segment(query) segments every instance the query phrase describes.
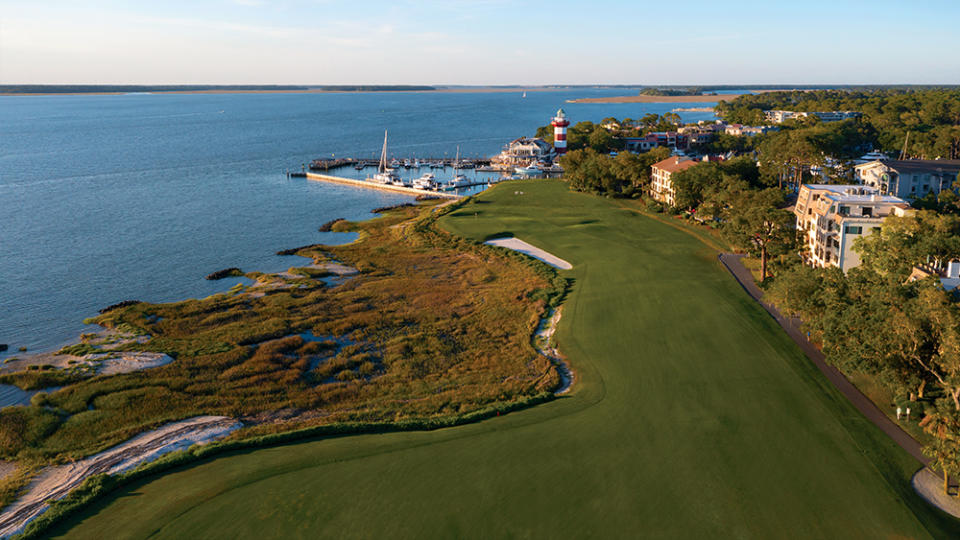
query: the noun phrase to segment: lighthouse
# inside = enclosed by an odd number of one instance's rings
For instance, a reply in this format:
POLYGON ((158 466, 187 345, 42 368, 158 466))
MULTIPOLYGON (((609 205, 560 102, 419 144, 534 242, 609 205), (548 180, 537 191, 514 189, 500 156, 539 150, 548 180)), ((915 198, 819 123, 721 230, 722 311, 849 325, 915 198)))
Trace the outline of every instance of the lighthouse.
POLYGON ((566 134, 566 130, 570 123, 567 119, 565 113, 562 108, 557 111, 556 115, 552 120, 551 125, 554 126, 554 147, 558 155, 563 155, 567 151, 566 134))

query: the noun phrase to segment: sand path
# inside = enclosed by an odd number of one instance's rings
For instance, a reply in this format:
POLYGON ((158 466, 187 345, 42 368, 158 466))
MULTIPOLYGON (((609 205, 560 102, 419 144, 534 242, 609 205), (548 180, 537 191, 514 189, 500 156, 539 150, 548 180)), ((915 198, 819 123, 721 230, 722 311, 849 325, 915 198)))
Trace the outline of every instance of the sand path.
POLYGON ((557 370, 560 377, 561 385, 555 390, 554 394, 559 395, 566 393, 571 389, 574 378, 574 374, 552 341, 552 337, 556 330, 562 314, 562 307, 549 312, 539 325, 534 335, 534 346, 540 354, 548 358, 557 370))
POLYGON ((5 538, 22 531, 28 523, 48 509, 51 501, 61 499, 78 486, 88 477, 98 474, 116 474, 132 469, 141 464, 152 461, 169 452, 185 449, 195 444, 201 444, 224 436, 242 426, 236 419, 220 416, 200 416, 168 424, 160 428, 137 436, 105 451, 70 464, 47 468, 32 482, 23 496, 0 513, 0 538, 5 538))

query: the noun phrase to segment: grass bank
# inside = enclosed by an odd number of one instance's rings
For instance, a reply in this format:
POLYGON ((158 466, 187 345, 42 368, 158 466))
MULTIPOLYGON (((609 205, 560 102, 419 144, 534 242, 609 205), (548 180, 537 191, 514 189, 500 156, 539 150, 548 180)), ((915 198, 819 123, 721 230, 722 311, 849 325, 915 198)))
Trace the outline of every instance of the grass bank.
POLYGON ((436 537, 797 537, 957 537, 956 523, 922 503, 908 484, 918 464, 887 439, 830 386, 775 323, 716 262, 715 252, 687 233, 618 206, 615 201, 569 192, 560 181, 524 182, 521 196, 514 184, 498 185, 441 220, 442 226, 474 241, 510 233, 571 262, 575 269, 562 275, 575 279, 555 339, 577 371, 577 383, 569 395, 529 409, 477 423, 433 431, 350 436, 240 452, 128 485, 70 520, 56 533, 72 538, 129 537, 256 537, 271 536, 431 538, 436 537))

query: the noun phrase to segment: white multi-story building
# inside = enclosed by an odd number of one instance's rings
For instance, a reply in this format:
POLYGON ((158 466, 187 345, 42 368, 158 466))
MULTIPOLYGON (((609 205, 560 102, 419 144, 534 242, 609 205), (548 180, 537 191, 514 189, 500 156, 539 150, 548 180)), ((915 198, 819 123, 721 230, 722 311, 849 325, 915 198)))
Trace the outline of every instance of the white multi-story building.
POLYGON ((815 116, 819 118, 821 122, 830 122, 839 121, 862 116, 862 113, 857 111, 827 111, 801 112, 778 110, 768 110, 764 112, 766 120, 778 124, 787 120, 805 117, 815 116))
POLYGON ((876 189, 859 185, 834 185, 810 184, 801 186, 794 212, 797 218, 797 226, 801 233, 805 262, 817 267, 838 267, 844 272, 860 264, 860 256, 853 247, 853 242, 858 238, 869 235, 880 228, 885 218, 890 215, 905 216, 910 210, 909 204, 901 198, 882 194, 876 189))
POLYGON ((749 126, 738 124, 729 124, 724 130, 726 134, 736 136, 754 136, 773 131, 778 131, 779 127, 769 126, 749 126))
POLYGON ((884 194, 911 200, 923 197, 932 192, 938 194, 944 190, 952 189, 960 173, 960 160, 898 160, 880 159, 856 165, 854 171, 855 179, 866 186, 873 188, 884 194))

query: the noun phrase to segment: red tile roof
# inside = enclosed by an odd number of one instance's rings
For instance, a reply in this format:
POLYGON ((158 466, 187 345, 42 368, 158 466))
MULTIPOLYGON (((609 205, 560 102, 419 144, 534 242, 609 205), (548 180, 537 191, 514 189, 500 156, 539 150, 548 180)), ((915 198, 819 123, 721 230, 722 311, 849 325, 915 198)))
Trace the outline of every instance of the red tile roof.
POLYGON ((682 158, 673 156, 656 163, 651 167, 659 169, 672 173, 688 169, 701 162, 687 158, 682 158))

